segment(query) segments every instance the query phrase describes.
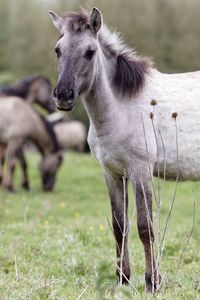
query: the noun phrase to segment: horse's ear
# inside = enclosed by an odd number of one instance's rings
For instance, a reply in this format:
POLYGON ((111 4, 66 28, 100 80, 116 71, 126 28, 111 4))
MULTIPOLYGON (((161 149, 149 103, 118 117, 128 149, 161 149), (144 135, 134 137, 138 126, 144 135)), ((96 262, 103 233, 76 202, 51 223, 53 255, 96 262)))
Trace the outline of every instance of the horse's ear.
POLYGON ((59 16, 54 12, 53 11, 49 11, 49 13, 51 16, 53 23, 58 30, 61 31, 62 31, 63 23, 63 18, 59 16))
POLYGON ((99 30, 101 26, 102 22, 102 16, 100 12, 97 8, 93 8, 93 10, 90 16, 90 26, 92 31, 93 31, 96 35, 99 30))

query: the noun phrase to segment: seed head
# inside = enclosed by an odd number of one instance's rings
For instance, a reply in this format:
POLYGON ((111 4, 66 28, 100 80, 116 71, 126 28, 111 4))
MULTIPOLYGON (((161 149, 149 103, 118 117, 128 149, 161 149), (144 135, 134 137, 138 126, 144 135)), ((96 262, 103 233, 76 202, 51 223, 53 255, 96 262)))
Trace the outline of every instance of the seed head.
POLYGON ((157 104, 157 100, 156 99, 152 99, 151 101, 151 105, 154 106, 158 105, 157 104))
POLYGON ((178 113, 177 112, 173 112, 172 114, 172 118, 176 119, 178 117, 178 113))

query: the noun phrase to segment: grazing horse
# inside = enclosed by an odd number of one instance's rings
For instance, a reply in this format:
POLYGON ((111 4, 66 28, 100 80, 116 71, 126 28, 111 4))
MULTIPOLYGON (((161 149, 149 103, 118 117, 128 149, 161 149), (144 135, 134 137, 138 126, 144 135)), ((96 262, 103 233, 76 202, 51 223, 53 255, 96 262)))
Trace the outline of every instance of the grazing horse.
MULTIPOLYGON (((41 76, 30 76, 23 79, 17 81, 11 85, 2 87, 0 87, 0 100, 5 97, 16 96, 32 105, 32 104, 36 103, 50 113, 52 113, 55 109, 52 97, 52 87, 50 82, 48 78, 41 76)), ((0 146, 0 183, 3 176, 3 168, 5 160, 6 151, 6 147, 0 146)), ((23 152, 22 155, 20 153, 19 158, 20 164, 24 164, 20 160, 23 156, 23 152)), ((29 187, 25 185, 24 188, 29 189, 29 187)))
MULTIPOLYGON (((131 182, 135 194, 137 214, 137 224, 140 238, 144 247, 146 266, 145 278, 147 291, 152 292, 159 288, 161 278, 156 269, 155 260, 151 246, 154 240, 152 225, 152 176, 159 169, 160 176, 165 170, 168 178, 176 178, 178 165, 178 178, 200 180, 200 72, 180 74, 164 74, 155 69, 149 59, 140 57, 123 43, 116 33, 112 33, 103 23, 101 14, 95 7, 91 14, 83 12, 69 12, 63 18, 50 11, 53 22, 61 34, 54 48, 58 58, 58 68, 59 76, 57 85, 54 91, 55 101, 58 109, 68 111, 72 109, 77 101, 81 97, 89 117, 90 123, 88 141, 92 151, 103 168, 111 202, 113 223, 113 229, 116 241, 116 249, 119 266, 122 259, 123 282, 126 283, 130 277, 130 267, 128 249, 128 238, 127 234, 124 241, 123 230, 128 231, 128 198, 127 183, 131 182), (177 158, 176 122, 178 122, 178 163, 177 158)), ((119 276, 119 267, 117 271, 119 276)))
POLYGON ((52 99, 52 87, 50 82, 49 79, 43 76, 31 76, 17 81, 13 84, 9 86, 1 87, 0 88, 0 97, 3 96, 16 96, 27 101, 27 102, 31 104, 36 103, 41 106, 50 113, 51 113, 55 110, 54 107, 52 99))
POLYGON ((29 187, 27 172, 27 166, 25 158, 23 154, 22 148, 25 142, 28 140, 34 143, 40 151, 42 158, 40 165, 40 170, 42 178, 42 182, 43 190, 47 191, 51 191, 54 187, 56 175, 58 168, 62 162, 62 158, 56 136, 50 123, 43 117, 33 110, 29 104, 23 101, 18 97, 2 97, 0 104, 0 145, 7 147, 6 156, 6 171, 3 177, 2 186, 11 191, 13 191, 13 174, 15 169, 16 159, 19 159, 23 173, 22 185, 25 189, 29 187))

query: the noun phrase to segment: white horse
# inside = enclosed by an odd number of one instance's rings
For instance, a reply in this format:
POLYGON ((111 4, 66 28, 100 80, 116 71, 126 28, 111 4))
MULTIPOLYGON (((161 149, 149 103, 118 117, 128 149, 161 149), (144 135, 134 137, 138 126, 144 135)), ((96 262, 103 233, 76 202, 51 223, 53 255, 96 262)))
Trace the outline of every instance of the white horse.
MULTIPOLYGON (((128 229, 127 209, 128 205, 128 195, 126 199, 126 219, 124 219, 123 182, 122 178, 126 175, 126 180, 131 182, 135 193, 137 212, 137 223, 140 238, 144 246, 146 265, 145 281, 147 291, 155 291, 160 285, 160 276, 156 270, 155 262, 150 245, 154 238, 151 224, 152 218, 152 175, 159 167, 160 173, 164 172, 166 163, 166 176, 174 179, 177 175, 177 145, 175 123, 178 122, 178 171, 180 179, 200 179, 200 72, 170 75, 161 73, 153 67, 149 60, 138 56, 124 45, 117 35, 113 33, 103 24, 101 14, 95 7, 90 15, 84 12, 78 13, 68 13, 63 18, 50 11, 54 23, 61 33, 55 49, 58 59, 59 78, 57 86, 54 91, 54 95, 57 107, 62 110, 71 110, 81 95, 90 120, 90 125, 88 141, 92 151, 103 167, 111 201, 113 221, 113 227, 116 240, 116 247, 119 267, 121 255, 123 259, 122 264, 123 280, 124 284, 130 279, 130 267, 126 234, 124 250, 122 229, 128 229)), ((119 268, 116 273, 120 273, 119 268)))

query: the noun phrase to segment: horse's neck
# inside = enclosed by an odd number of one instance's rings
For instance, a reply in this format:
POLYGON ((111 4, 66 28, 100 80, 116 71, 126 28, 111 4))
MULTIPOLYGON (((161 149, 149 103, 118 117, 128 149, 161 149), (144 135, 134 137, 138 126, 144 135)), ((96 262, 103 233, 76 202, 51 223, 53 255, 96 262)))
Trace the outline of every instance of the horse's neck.
POLYGON ((90 93, 84 100, 84 104, 90 120, 91 124, 95 129, 97 133, 104 135, 112 128, 111 124, 115 122, 119 115, 118 103, 115 98, 114 94, 111 88, 111 82, 110 76, 104 64, 101 64, 98 69, 98 74, 95 79, 92 89, 90 93))

